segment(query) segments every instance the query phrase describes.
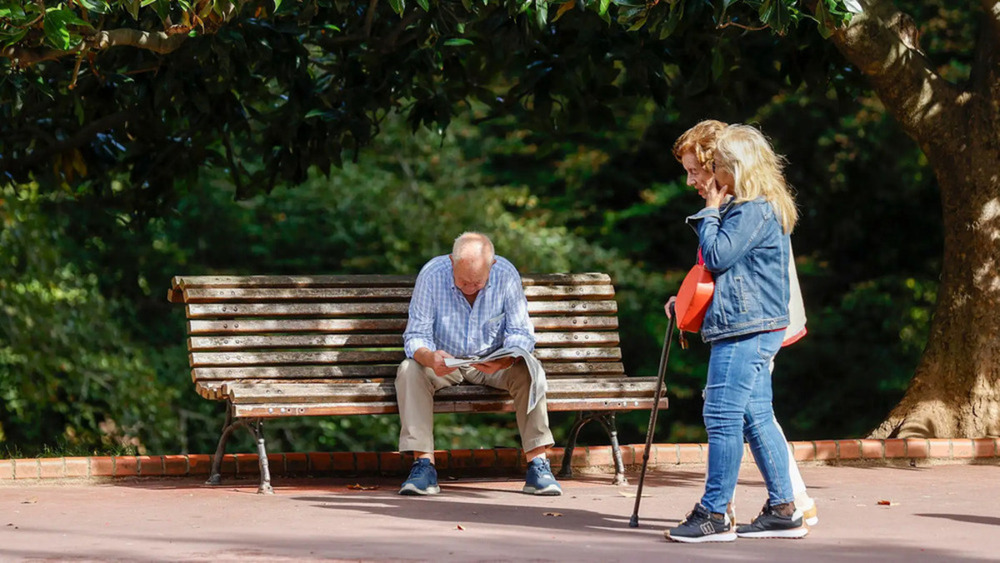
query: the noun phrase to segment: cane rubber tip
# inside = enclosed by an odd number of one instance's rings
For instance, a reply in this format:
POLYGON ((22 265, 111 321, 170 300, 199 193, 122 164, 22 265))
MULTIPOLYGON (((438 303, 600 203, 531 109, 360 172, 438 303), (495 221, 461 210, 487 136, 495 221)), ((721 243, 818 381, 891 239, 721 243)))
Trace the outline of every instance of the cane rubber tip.
POLYGON ((638 523, 638 519, 637 515, 633 515, 630 519, 629 523, 629 527, 632 528, 636 528, 640 525, 638 523))

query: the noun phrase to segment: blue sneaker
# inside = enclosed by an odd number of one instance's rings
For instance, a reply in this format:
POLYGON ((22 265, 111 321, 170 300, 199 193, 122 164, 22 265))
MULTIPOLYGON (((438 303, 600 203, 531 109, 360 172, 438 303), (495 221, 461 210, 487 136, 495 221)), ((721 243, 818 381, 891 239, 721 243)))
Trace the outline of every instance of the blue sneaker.
POLYGON ((552 473, 550 463, 547 458, 536 457, 529 463, 526 478, 526 482, 522 490, 526 494, 557 496, 562 494, 561 486, 557 482, 552 473))
POLYGON ((408 479, 404 482, 399 492, 400 495, 430 495, 437 494, 441 491, 438 485, 436 469, 429 459, 421 458, 413 463, 408 479))

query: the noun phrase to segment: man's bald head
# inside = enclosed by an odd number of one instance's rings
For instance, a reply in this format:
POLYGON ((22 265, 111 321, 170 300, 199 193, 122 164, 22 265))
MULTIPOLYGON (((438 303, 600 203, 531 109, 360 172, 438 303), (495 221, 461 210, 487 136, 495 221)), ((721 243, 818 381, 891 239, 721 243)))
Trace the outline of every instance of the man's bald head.
POLYGON ((465 232, 455 239, 451 255, 455 284, 465 295, 470 296, 476 295, 487 283, 491 266, 495 261, 495 254, 493 244, 486 235, 476 232, 465 232))

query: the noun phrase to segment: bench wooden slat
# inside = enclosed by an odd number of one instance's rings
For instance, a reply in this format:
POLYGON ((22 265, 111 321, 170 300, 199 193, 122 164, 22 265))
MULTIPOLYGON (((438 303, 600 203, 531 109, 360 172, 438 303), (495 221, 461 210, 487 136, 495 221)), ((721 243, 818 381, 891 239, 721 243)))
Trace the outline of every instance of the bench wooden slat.
POLYGON ((321 332, 326 333, 373 332, 395 331, 401 333, 406 327, 406 318, 392 319, 319 319, 297 320, 193 320, 188 322, 188 333, 193 334, 234 333, 235 334, 277 332, 287 333, 292 332, 321 332))
MULTIPOLYGON (((259 418, 297 416, 327 416, 381 414, 394 414, 399 412, 395 401, 383 401, 381 402, 345 403, 329 403, 266 405, 233 405, 234 416, 259 418)), ((616 411, 642 409, 650 409, 654 403, 651 390, 648 398, 571 398, 547 400, 547 410, 551 412, 574 411, 616 411)), ((438 401, 434 403, 434 413, 481 413, 514 412, 513 401, 496 399, 484 400, 438 401)), ((664 396, 660 401, 661 409, 667 409, 668 399, 664 396)))
MULTIPOLYGON (((245 365, 299 365, 318 364, 399 363, 406 357, 402 350, 373 351, 369 350, 347 350, 345 351, 300 351, 260 352, 194 352, 189 354, 190 366, 195 367, 245 365)), ((543 361, 580 361, 621 360, 620 348, 615 347, 602 348, 540 348, 535 350, 535 357, 543 361)))
MULTIPOLYGON (((244 379, 264 380, 269 379, 278 380, 356 378, 394 377, 398 366, 394 363, 384 365, 338 365, 316 366, 272 366, 196 368, 192 370, 192 380, 198 382, 221 381, 236 381, 244 379)), ((541 362, 550 380, 565 375, 584 375, 592 377, 611 376, 624 377, 624 365, 619 362, 568 362, 564 363, 541 362)))
MULTIPOLYGON (((220 317, 234 318, 251 317, 345 317, 355 315, 388 315, 405 316, 408 311, 408 301, 389 303, 250 303, 196 304, 188 305, 186 309, 187 317, 193 319, 220 317)), ((528 301, 528 312, 533 315, 544 314, 616 314, 618 305, 614 300, 587 301, 528 301)))
POLYGON ((378 315, 406 316, 408 312, 408 301, 389 303, 238 303, 216 304, 199 304, 187 305, 186 316, 192 319, 222 317, 234 318, 251 317, 340 317, 378 315))
MULTIPOLYGON (((404 318, 382 318, 380 319, 267 319, 193 320, 188 321, 188 332, 193 335, 226 334, 283 333, 316 332, 316 333, 389 332, 402 333, 408 321, 404 318)), ((618 319, 614 316, 603 317, 597 316, 561 316, 559 317, 531 317, 532 322, 536 331, 581 330, 613 330, 618 328, 618 319)))
MULTIPOLYGON (((333 415, 386 414, 398 414, 398 407, 394 397, 387 400, 367 400, 355 402, 305 403, 279 403, 272 401, 264 403, 234 403, 234 415, 238 417, 324 416, 333 415)), ((547 407, 550 412, 588 410, 619 410, 648 409, 652 407, 656 378, 625 378, 631 388, 621 396, 594 398, 588 397, 586 391, 581 394, 555 392, 559 385, 559 380, 550 380, 547 396, 547 407)), ((434 413, 513 412, 513 400, 492 389, 479 386, 458 386, 437 392, 435 398, 434 413), (454 390, 470 389, 476 396, 461 395, 457 397, 451 395, 454 390)), ((197 385, 198 394, 206 398, 219 400, 225 398, 222 392, 222 383, 204 382, 197 385)), ((661 408, 668 408, 668 399, 663 395, 660 400, 661 408)))
POLYGON ((369 347, 400 347, 404 344, 402 334, 346 334, 276 335, 214 336, 190 337, 188 343, 188 351, 227 351, 249 349, 289 348, 293 349, 308 348, 346 348, 369 347))
MULTIPOLYGON (((230 397, 234 404, 261 403, 288 403, 355 402, 393 400, 397 394, 393 381, 379 382, 331 383, 283 382, 249 381, 223 384, 222 393, 230 397)), ((641 398, 650 396, 653 392, 638 378, 625 378, 596 380, 587 378, 564 378, 549 382, 546 398, 553 399, 576 397, 581 398, 641 398)), ((434 396, 443 400, 475 400, 479 398, 511 399, 506 391, 478 385, 458 385, 438 390, 434 396)))
MULTIPOLYGON (((334 301, 357 300, 408 301, 412 295, 412 288, 404 287, 343 287, 321 288, 217 288, 183 288, 184 301, 188 303, 214 303, 232 301, 334 301)), ((524 287, 527 300, 572 298, 577 299, 612 299, 614 295, 613 285, 540 285, 524 287)))
MULTIPOLYGON (((401 334, 356 334, 320 335, 296 335, 199 336, 189 338, 188 347, 189 351, 226 351, 260 349, 287 348, 295 349, 308 348, 350 348, 373 347, 403 347, 403 338, 401 334)), ((599 346, 615 345, 619 343, 619 335, 615 332, 543 332, 536 335, 536 345, 541 347, 594 345, 599 346)))
MULTIPOLYGON (((416 279, 415 275, 332 275, 302 276, 257 275, 253 276, 174 276, 170 286, 175 289, 216 287, 221 288, 278 288, 301 287, 412 287, 416 279)), ((608 284, 612 282, 609 275, 602 273, 581 273, 577 274, 522 274, 522 282, 524 286, 537 285, 565 285, 608 284)))

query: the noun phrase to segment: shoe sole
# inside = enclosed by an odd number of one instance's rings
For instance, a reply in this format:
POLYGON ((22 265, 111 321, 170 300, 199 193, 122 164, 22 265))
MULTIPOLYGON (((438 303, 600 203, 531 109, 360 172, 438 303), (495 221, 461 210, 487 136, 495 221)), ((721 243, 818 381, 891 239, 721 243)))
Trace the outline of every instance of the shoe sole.
POLYGON ((431 486, 426 489, 420 489, 410 483, 402 487, 399 492, 400 495, 409 496, 418 496, 439 494, 440 490, 439 486, 431 486))
POLYGON ((804 527, 796 528, 782 530, 772 530, 749 532, 737 532, 736 535, 742 538, 771 538, 794 539, 798 539, 806 536, 809 532, 808 528, 804 527))
POLYGON ((808 509, 804 511, 803 515, 805 523, 809 526, 814 526, 818 524, 818 515, 817 510, 814 503, 814 505, 808 509))
POLYGON ((664 532, 665 539, 672 541, 683 543, 698 543, 721 542, 729 542, 737 540, 737 534, 733 532, 723 533, 719 533, 696 537, 675 536, 671 536, 668 530, 664 532))
POLYGON ((525 485, 522 490, 523 493, 541 496, 560 496, 562 493, 561 488, 557 485, 552 484, 542 489, 538 489, 525 485))

